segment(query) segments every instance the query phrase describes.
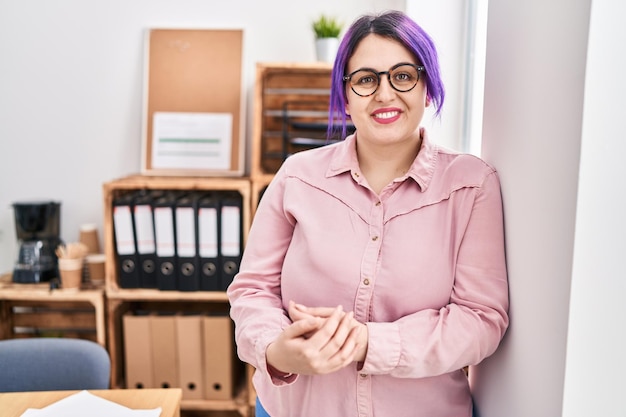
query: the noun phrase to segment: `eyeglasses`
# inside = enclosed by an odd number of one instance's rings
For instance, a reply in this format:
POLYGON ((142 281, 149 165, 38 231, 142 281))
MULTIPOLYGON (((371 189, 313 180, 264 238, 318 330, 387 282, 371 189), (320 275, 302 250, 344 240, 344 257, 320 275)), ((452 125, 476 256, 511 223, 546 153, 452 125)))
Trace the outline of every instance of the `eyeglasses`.
POLYGON ((389 82, 392 88, 399 92, 407 92, 413 89, 418 83, 420 76, 420 72, 425 71, 425 67, 409 63, 400 63, 395 65, 387 71, 382 71, 378 72, 370 68, 361 68, 343 77, 343 82, 348 82, 353 92, 361 97, 365 97, 373 95, 379 87, 382 75, 386 74, 389 82))

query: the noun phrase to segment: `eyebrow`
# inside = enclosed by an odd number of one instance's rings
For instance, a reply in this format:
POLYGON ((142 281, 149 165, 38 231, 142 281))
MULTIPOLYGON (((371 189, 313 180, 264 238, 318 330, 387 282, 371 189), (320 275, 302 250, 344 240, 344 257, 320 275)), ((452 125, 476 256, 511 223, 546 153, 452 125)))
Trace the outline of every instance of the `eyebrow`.
POLYGON ((419 66, 422 64, 405 61, 401 61, 389 67, 385 70, 379 71, 372 67, 360 67, 352 71, 347 71, 348 74, 350 74, 360 70, 369 70, 375 72, 383 72, 388 71, 395 67, 405 64, 411 65, 415 65, 419 66))

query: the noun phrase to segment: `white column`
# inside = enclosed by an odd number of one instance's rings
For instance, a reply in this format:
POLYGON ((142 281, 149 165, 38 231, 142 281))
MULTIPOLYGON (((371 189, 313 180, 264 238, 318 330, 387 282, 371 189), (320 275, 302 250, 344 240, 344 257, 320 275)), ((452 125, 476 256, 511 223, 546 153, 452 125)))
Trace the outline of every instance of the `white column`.
POLYGON ((511 301, 511 326, 499 351, 494 356, 470 371, 479 417, 558 417, 562 411, 574 244, 579 167, 590 0, 563 0, 493 1, 489 3, 487 37, 482 156, 498 169, 502 182, 511 301))
POLYGON ((563 416, 570 417, 626 417, 626 383, 623 378, 626 373, 626 271, 624 264, 626 253, 626 106, 624 102, 626 96, 626 55, 622 52, 626 43, 626 4, 621 0, 594 0, 592 4, 586 77, 579 188, 576 221, 576 229, 566 364, 563 416))

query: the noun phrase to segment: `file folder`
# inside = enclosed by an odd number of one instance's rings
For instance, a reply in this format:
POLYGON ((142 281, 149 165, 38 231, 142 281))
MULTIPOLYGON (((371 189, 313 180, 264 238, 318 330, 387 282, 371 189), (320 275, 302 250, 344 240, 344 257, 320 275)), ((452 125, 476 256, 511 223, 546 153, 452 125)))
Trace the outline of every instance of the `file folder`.
POLYGON ((178 269, 176 255, 175 214, 175 209, 177 194, 173 192, 167 192, 152 201, 155 231, 156 267, 156 272, 157 288, 160 290, 177 290, 177 273, 178 269))
POLYGON ((177 199, 175 213, 176 249, 176 254, 178 262, 177 287, 179 291, 195 291, 199 290, 199 270, 197 250, 197 205, 198 195, 195 193, 189 193, 177 199))
POLYGON ((159 191, 143 191, 136 194, 133 202, 134 212, 134 221, 137 251, 139 266, 140 286, 143 288, 157 288, 157 257, 156 252, 154 222, 152 202, 153 198, 158 196, 159 191))
POLYGON ((218 196, 214 193, 209 193, 200 198, 198 205, 198 238, 199 270, 199 289, 205 291, 220 291, 219 245, 219 228, 220 206, 218 196))
POLYGON ((156 388, 170 388, 179 387, 178 370, 178 358, 176 338, 176 318, 173 314, 163 315, 154 314, 150 316, 150 341, 152 348, 152 361, 154 384, 156 388))
POLYGON ((241 364, 235 359, 235 347, 232 321, 226 316, 206 316, 203 318, 204 354, 205 399, 212 400, 228 400, 233 398, 235 394, 235 387, 237 382, 241 376, 241 364))
POLYGON ((228 287, 239 270, 243 246, 242 196, 237 192, 225 192, 221 199, 220 224, 220 251, 221 271, 220 290, 225 291, 228 287))
POLYGON ((204 370, 203 355, 202 330, 203 318, 199 315, 178 315, 176 318, 176 336, 178 356, 178 366, 180 387, 182 390, 182 398, 185 400, 189 399, 195 400, 204 398, 204 379, 203 374, 204 370))
POLYGON ((117 197, 113 201, 113 219, 115 242, 116 255, 118 268, 119 284, 121 288, 140 288, 140 281, 138 261, 136 248, 134 224, 133 213, 133 193, 128 193, 117 197))
POLYGON ((153 381, 153 372, 151 344, 150 319, 148 315, 135 315, 128 313, 123 316, 124 352, 125 358, 126 380, 126 388, 155 388, 153 381))

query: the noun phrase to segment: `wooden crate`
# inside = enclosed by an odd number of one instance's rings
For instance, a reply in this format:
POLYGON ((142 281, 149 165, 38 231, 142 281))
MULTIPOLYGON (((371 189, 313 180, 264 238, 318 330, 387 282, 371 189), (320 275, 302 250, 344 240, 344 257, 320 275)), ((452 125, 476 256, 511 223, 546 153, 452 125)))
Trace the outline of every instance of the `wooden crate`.
MULTIPOLYGON (((104 247, 106 256, 105 271, 107 336, 110 347, 109 351, 112 364, 112 387, 125 388, 125 372, 122 316, 129 311, 183 311, 187 313, 197 313, 215 310, 228 311, 228 299, 224 291, 164 291, 144 288, 130 289, 122 288, 118 281, 113 223, 113 200, 123 193, 136 190, 235 191, 241 194, 243 201, 242 213, 243 217, 243 237, 245 245, 251 220, 251 183, 249 178, 179 177, 165 177, 134 175, 108 182, 103 185, 104 207, 104 247)), ((242 381, 237 397, 231 400, 184 400, 180 408, 184 411, 219 412, 230 412, 247 417, 249 410, 247 399, 248 388, 246 381, 242 381)))
MULTIPOLYGON (((112 388, 126 388, 125 379, 124 347, 123 332, 123 316, 129 312, 183 312, 187 314, 227 313, 229 306, 225 294, 196 292, 192 293, 177 293, 178 297, 170 292, 163 292, 148 290, 120 290, 107 299, 107 312, 108 334, 112 367, 112 388)), ((242 372, 236 390, 236 397, 229 400, 183 400, 181 404, 181 410, 188 411, 199 411, 208 413, 225 412, 230 412, 243 417, 247 417, 250 409, 249 398, 249 388, 246 373, 242 372)))
POLYGON ((219 178, 197 177, 158 177, 139 175, 133 175, 105 183, 103 187, 104 207, 104 249, 106 257, 105 266, 105 283, 107 291, 117 291, 121 289, 117 274, 117 270, 113 223, 113 200, 125 192, 141 190, 224 191, 228 190, 240 192, 243 200, 243 232, 244 244, 247 237, 251 216, 251 184, 249 178, 219 178))
POLYGON ((251 176, 253 181, 260 181, 263 176, 274 174, 288 155, 298 151, 325 144, 332 65, 328 63, 257 63, 254 103, 254 114, 252 148, 251 176))
POLYGON ((104 291, 100 289, 77 290, 49 289, 49 283, 28 284, 12 283, 10 275, 4 275, 0 280, 0 339, 28 337, 67 337, 80 338, 94 341, 106 348, 104 291))

